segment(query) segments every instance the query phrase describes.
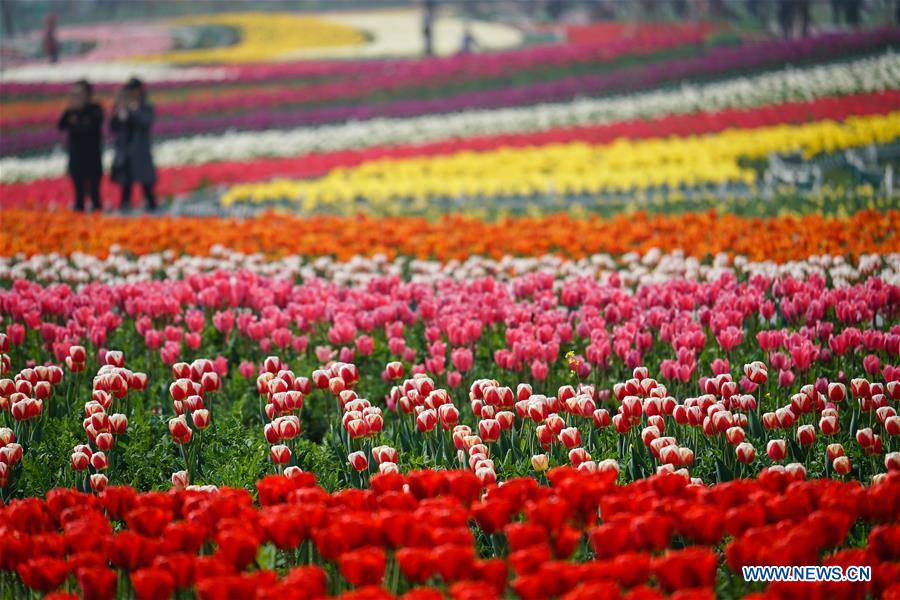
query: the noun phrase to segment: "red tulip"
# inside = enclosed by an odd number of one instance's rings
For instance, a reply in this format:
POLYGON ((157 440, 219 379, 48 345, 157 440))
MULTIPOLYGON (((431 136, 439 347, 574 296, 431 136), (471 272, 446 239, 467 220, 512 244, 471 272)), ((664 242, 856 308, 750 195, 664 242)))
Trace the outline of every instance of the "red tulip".
POLYGON ((808 446, 814 443, 816 438, 815 428, 811 425, 801 425, 796 432, 798 443, 802 446, 808 446))
POLYGON ((871 428, 863 428, 856 431, 856 440, 859 445, 864 449, 872 447, 874 444, 874 436, 873 432, 871 428))
POLYGON ((835 472, 839 474, 844 475, 848 474, 851 470, 852 465, 848 457, 844 456, 839 456, 833 460, 832 466, 835 472))
POLYGON ((192 437, 193 432, 188 425, 186 418, 183 414, 168 420, 168 426, 170 433, 176 442, 183 444, 189 443, 192 437))
POLYGON ((735 447, 738 462, 749 463, 754 462, 756 453, 755 449, 751 444, 744 442, 735 447))
POLYGON ((127 417, 123 414, 116 413, 108 416, 108 422, 111 433, 118 435, 124 434, 127 430, 128 422, 127 417))
POLYGON ((354 469, 358 471, 362 471, 368 469, 368 460, 364 452, 360 451, 351 453, 348 457, 348 462, 354 469))
POLYGON ((175 591, 176 583, 175 578, 165 570, 145 568, 132 572, 130 576, 130 580, 136 596, 140 600, 169 600, 175 591))
POLYGON ((287 464, 291 458, 291 450, 285 445, 279 444, 271 447, 270 450, 270 456, 273 463, 279 465, 287 464))
POLYGON ((27 587, 37 591, 46 593, 56 589, 62 585, 68 577, 70 571, 68 563, 64 559, 48 556, 32 558, 18 565, 16 569, 22 581, 27 587))
POLYGON ((171 482, 174 490, 182 490, 188 487, 189 483, 189 473, 184 470, 173 472, 171 478, 171 482))
POLYGON ((730 428, 726 430, 725 434, 727 441, 731 444, 736 446, 744 441, 745 437, 745 433, 743 428, 735 426, 730 428))
POLYGON ((562 430, 559 434, 558 439, 567 449, 571 449, 581 445, 581 438, 580 431, 574 427, 570 427, 562 430))
POLYGON ((479 423, 479 435, 485 443, 491 443, 496 441, 500 438, 501 428, 499 422, 494 419, 482 419, 479 423))
POLYGON ((379 546, 370 546, 342 554, 338 559, 338 564, 342 575, 351 585, 358 586, 372 585, 380 583, 384 575, 386 564, 386 558, 384 550, 379 546))
POLYGON ((437 412, 431 409, 426 409, 417 415, 416 422, 416 426, 419 431, 425 433, 433 431, 438 421, 437 412))
POLYGON ((892 452, 887 454, 886 454, 884 462, 885 467, 888 472, 900 471, 900 452, 892 452))
POLYGON ((890 436, 896 436, 900 435, 900 416, 895 415, 887 418, 884 422, 884 426, 886 433, 890 436))
POLYGON ((105 470, 108 466, 108 460, 104 452, 99 451, 93 453, 90 458, 90 462, 92 467, 97 470, 105 470))
POLYGON ((114 439, 111 433, 100 433, 95 437, 95 442, 99 450, 104 451, 102 452, 109 451, 113 447, 114 443, 114 439))
POLYGON ((832 461, 837 458, 844 455, 844 449, 842 445, 838 443, 830 444, 826 447, 826 455, 829 461, 832 461))
POLYGON ((573 467, 577 467, 583 463, 591 460, 591 455, 583 448, 574 448, 569 451, 568 456, 569 460, 573 467))
POLYGON ((118 577, 115 571, 105 568, 81 568, 76 574, 76 578, 81 589, 84 600, 108 600, 115 597, 118 577))
POLYGON ((402 363, 394 361, 396 362, 391 362, 386 365, 385 372, 387 373, 388 379, 394 380, 398 380, 403 378, 404 374, 404 368, 402 363))
POLYGON ((786 455, 786 441, 783 439, 773 439, 768 442, 767 447, 767 455, 772 461, 779 462, 785 459, 786 455))
POLYGON ((398 458, 398 454, 396 450, 389 446, 377 446, 372 449, 372 455, 377 464, 380 464, 385 462, 396 463, 398 458))

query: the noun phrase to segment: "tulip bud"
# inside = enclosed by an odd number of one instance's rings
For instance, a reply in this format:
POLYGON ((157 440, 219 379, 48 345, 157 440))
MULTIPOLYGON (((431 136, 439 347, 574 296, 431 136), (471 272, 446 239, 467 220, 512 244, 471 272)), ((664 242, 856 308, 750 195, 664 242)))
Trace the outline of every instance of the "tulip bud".
POLYGON ((95 442, 99 450, 104 451, 109 451, 113 447, 114 443, 114 439, 111 433, 99 433, 96 437, 95 442))
POLYGON ((532 385, 524 383, 520 383, 517 387, 516 392, 516 398, 521 401, 529 399, 532 395, 532 385))
POLYGON ((497 421, 500 426, 501 430, 508 430, 512 429, 515 423, 515 414, 510 411, 498 411, 495 416, 495 420, 497 421))
POLYGON ((745 440, 745 433, 742 427, 735 426, 727 429, 725 433, 726 439, 729 443, 735 446, 741 443, 745 440))
POLYGON ((665 446, 659 449, 659 459, 663 465, 680 465, 680 461, 681 457, 677 446, 665 446))
POLYGON ((99 451, 93 453, 90 458, 90 462, 92 467, 97 470, 105 470, 108 466, 108 460, 104 452, 99 451))
POLYGON ((900 452, 892 452, 885 455, 884 464, 888 472, 900 471, 900 452))
POLYGON ((490 443, 495 442, 500 438, 501 428, 499 422, 494 419, 482 419, 479 423, 479 435, 485 443, 490 443))
POLYGON ((189 442, 192 437, 192 431, 189 426, 184 415, 180 415, 177 417, 173 418, 168 421, 168 427, 171 435, 176 441, 183 444, 189 442))
POLYGON ((847 393, 844 384, 837 382, 828 383, 827 390, 827 394, 829 402, 837 403, 845 400, 847 393))
POLYGON ((562 430, 559 434, 558 439, 567 449, 571 449, 581 445, 581 438, 580 431, 574 427, 570 427, 562 430))
POLYGON ((609 413, 606 409, 595 409, 592 414, 594 426, 598 428, 603 428, 609 426, 611 421, 609 413))
POLYGON ((531 457, 531 463, 532 467, 535 471, 540 472, 546 471, 549 467, 549 459, 547 454, 538 454, 531 457))
POLYGON ((289 466, 284 469, 283 475, 289 479, 294 479, 300 477, 303 472, 299 467, 295 466, 289 466))
POLYGON ((798 463, 791 463, 785 466, 785 471, 793 480, 800 481, 805 480, 807 472, 805 468, 802 464, 798 463))
POLYGON ((84 346, 70 346, 68 353, 69 358, 71 358, 73 362, 78 363, 86 363, 86 352, 84 346))
POLYGON ((643 409, 641 400, 636 396, 627 396, 623 398, 621 408, 623 417, 631 419, 639 419, 642 415, 643 409))
POLYGON ((816 438, 815 428, 811 425, 801 425, 796 432, 798 443, 802 446, 808 446, 814 443, 816 438))
POLYGON ((0 427, 0 448, 8 444, 16 441, 15 435, 11 428, 4 427, 0 427))
POLYGON ((772 461, 779 462, 783 460, 786 456, 786 441, 783 439, 773 439, 768 442, 767 447, 767 455, 772 461))
POLYGON ((111 433, 118 435, 124 434, 127 430, 128 422, 127 417, 123 414, 117 413, 109 416, 108 422, 111 433))
POLYGON ((348 433, 351 439, 358 439, 367 436, 369 433, 369 428, 367 422, 363 419, 352 419, 347 422, 346 427, 348 433))
POLYGON ((826 455, 829 461, 833 461, 837 458, 844 455, 844 451, 843 446, 839 443, 829 444, 826 448, 826 455))
POLYGON ((189 484, 189 473, 184 470, 173 472, 171 478, 171 482, 174 490, 184 490, 189 484))
POLYGON ((105 357, 105 361, 107 365, 118 367, 120 368, 124 366, 124 356, 123 352, 115 350, 107 350, 105 357))
POLYGON ((387 364, 385 369, 388 379, 394 380, 398 380, 403 378, 404 374, 404 368, 402 362, 395 361, 387 364))
POLYGON ((99 493, 104 491, 108 484, 108 478, 103 474, 92 474, 90 477, 90 485, 92 490, 99 493))
POLYGON ((79 471, 86 470, 90 464, 90 456, 82 452, 73 452, 70 460, 71 468, 75 471, 79 471))
POLYGON ((856 440, 859 445, 860 446, 865 449, 871 447, 874 443, 874 436, 873 432, 871 428, 865 428, 857 430, 856 435, 856 440))
POLYGON ((828 415, 821 418, 819 422, 819 428, 823 435, 830 436, 836 434, 839 428, 837 417, 832 415, 828 415))
POLYGON ((383 475, 386 474, 394 474, 399 473, 399 469, 397 464, 392 462, 381 462, 378 466, 379 473, 383 475))
POLYGON ((844 456, 839 456, 833 460, 832 465, 835 472, 841 475, 847 475, 851 470, 852 465, 848 457, 844 456))
POLYGON ((270 456, 273 463, 279 465, 287 464, 291 458, 291 451, 286 445, 280 444, 270 447, 270 456))
POLYGON ((348 455, 348 461, 352 468, 353 468, 357 471, 362 471, 368 469, 368 460, 364 452, 360 451, 356 451, 348 455))
POLYGON ((426 409, 419 413, 416 418, 416 426, 419 431, 425 433, 433 431, 438 421, 437 412, 431 409, 426 409))
POLYGON ((397 450, 389 446, 384 445, 382 446, 378 446, 372 449, 372 455, 377 464, 381 464, 386 462, 391 463, 396 463, 398 459, 398 455, 397 450))
POLYGON ((886 432, 889 436, 896 436, 900 435, 900 416, 895 415, 889 417, 885 419, 884 423, 884 427, 886 432))
POLYGON ((569 460, 573 467, 577 467, 583 462, 591 460, 590 454, 583 448, 575 448, 570 450, 568 456, 569 460))
POLYGON ((738 462, 749 463, 754 462, 756 453, 755 449, 749 442, 742 442, 735 449, 738 462))
POLYGON ((496 474, 494 470, 486 467, 476 469, 475 474, 481 482, 483 486, 491 485, 496 483, 496 474))
POLYGON ((207 429, 210 425, 210 414, 208 410, 204 409, 200 409, 195 411, 191 414, 194 425, 197 429, 202 430, 207 429))
POLYGON ((597 463, 597 472, 603 473, 604 472, 619 472, 619 467, 618 462, 614 459, 606 459, 597 463))
POLYGON ((221 385, 221 380, 217 372, 206 372, 201 375, 200 384, 205 392, 210 392, 217 391, 221 385))

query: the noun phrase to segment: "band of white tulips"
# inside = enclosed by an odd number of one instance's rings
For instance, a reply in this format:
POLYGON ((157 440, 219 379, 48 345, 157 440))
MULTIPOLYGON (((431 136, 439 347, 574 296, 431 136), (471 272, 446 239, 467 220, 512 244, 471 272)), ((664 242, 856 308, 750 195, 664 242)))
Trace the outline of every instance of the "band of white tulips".
POLYGON ((888 285, 900 285, 900 253, 863 255, 854 260, 839 256, 822 255, 780 264, 768 261, 754 262, 740 256, 731 258, 721 253, 705 262, 676 251, 669 253, 652 250, 643 255, 631 253, 616 257, 606 254, 599 254, 574 261, 557 256, 525 257, 506 256, 500 259, 473 256, 464 261, 439 261, 415 259, 405 256, 389 259, 383 255, 357 256, 345 262, 328 257, 310 259, 296 255, 270 260, 261 254, 246 254, 216 246, 209 256, 178 255, 170 251, 134 257, 123 254, 114 247, 106 259, 79 253, 67 256, 56 254, 41 254, 28 257, 0 257, 0 282, 26 278, 45 283, 61 282, 76 286, 97 282, 109 284, 138 282, 158 279, 179 280, 201 273, 245 270, 269 278, 293 280, 323 279, 339 285, 364 286, 374 278, 390 276, 430 285, 443 279, 468 280, 490 277, 499 282, 507 282, 530 273, 550 275, 558 283, 578 276, 607 281, 614 276, 622 286, 632 288, 675 280, 714 281, 727 274, 741 278, 760 276, 768 279, 790 277, 801 280, 816 276, 831 280, 833 287, 846 287, 864 281, 870 277, 878 277, 888 285))

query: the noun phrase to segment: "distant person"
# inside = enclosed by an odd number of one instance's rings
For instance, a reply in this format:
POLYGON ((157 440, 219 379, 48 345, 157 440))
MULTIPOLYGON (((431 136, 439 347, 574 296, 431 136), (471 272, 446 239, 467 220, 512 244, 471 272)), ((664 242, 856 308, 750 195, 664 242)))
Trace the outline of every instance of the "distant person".
POLYGON ((85 211, 85 193, 90 195, 93 209, 97 211, 101 210, 100 192, 100 184, 102 176, 102 127, 104 119, 103 110, 99 103, 93 102, 92 85, 85 80, 78 80, 72 87, 68 103, 58 122, 58 129, 68 133, 68 171, 73 184, 75 196, 75 211, 85 211))
POLYGON ((471 29, 469 22, 467 21, 464 26, 464 30, 460 48, 460 54, 470 54, 478 49, 478 43, 471 29))
POLYGON ((43 34, 42 43, 44 52, 51 63, 57 63, 59 56, 59 45, 56 33, 56 14, 52 12, 46 16, 43 34))
POLYGON ((423 9, 423 30, 424 52, 425 56, 431 56, 434 54, 433 43, 433 25, 435 9, 435 0, 424 0, 423 9))
POLYGON ((110 127, 115 136, 115 156, 111 178, 121 186, 121 210, 126 213, 130 208, 132 185, 136 182, 141 184, 147 210, 152 211, 157 208, 154 189, 157 178, 151 150, 151 129, 154 119, 154 110, 147 100, 146 88, 140 80, 132 78, 117 94, 110 127))

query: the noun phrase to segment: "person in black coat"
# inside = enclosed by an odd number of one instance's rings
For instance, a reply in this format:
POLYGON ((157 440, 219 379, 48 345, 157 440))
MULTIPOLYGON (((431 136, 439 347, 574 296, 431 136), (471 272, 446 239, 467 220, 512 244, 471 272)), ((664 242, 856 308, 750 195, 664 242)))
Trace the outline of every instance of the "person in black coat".
POLYGON ((101 210, 100 185, 102 174, 102 125, 104 120, 103 109, 99 104, 92 101, 92 85, 84 79, 73 84, 68 105, 58 121, 58 129, 68 133, 68 171, 73 183, 75 195, 75 210, 84 211, 85 195, 87 191, 90 195, 94 211, 101 210))
POLYGON ((148 103, 144 84, 136 79, 131 79, 117 95, 110 126, 115 136, 115 155, 111 178, 121 186, 121 209, 125 211, 129 210, 133 183, 141 183, 147 210, 155 210, 156 206, 154 187, 157 177, 151 150, 151 129, 154 119, 154 111, 152 105, 148 103))

